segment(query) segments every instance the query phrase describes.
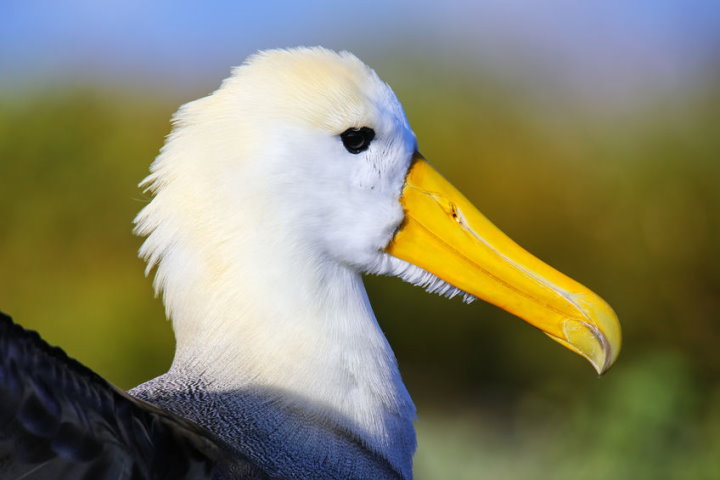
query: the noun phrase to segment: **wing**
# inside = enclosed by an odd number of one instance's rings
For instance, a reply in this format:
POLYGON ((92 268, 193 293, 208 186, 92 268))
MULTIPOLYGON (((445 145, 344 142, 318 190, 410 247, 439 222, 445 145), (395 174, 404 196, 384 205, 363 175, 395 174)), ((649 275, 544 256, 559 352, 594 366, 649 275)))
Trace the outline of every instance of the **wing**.
POLYGON ((264 477, 260 471, 233 453, 209 432, 190 421, 130 396, 65 354, 60 348, 50 346, 35 332, 28 331, 17 325, 7 316, 0 312, 0 479, 84 479, 91 480, 150 479, 195 480, 217 478, 259 479, 264 477))

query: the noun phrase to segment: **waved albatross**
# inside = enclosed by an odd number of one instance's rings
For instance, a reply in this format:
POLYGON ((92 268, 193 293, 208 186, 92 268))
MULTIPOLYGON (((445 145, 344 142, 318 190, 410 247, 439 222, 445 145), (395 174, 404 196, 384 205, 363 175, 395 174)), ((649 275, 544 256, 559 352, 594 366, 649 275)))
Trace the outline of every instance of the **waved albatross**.
POLYGON ((171 479, 411 479, 415 447, 415 407, 401 379, 395 357, 375 318, 364 289, 361 274, 393 275, 443 295, 484 299, 524 319, 587 360, 602 374, 615 362, 621 343, 620 326, 611 308, 594 293, 530 255, 501 232, 419 154, 415 137, 397 97, 375 72, 350 53, 317 48, 262 51, 248 58, 213 94, 182 106, 174 117, 174 128, 142 185, 154 196, 136 217, 136 233, 147 238, 139 253, 155 271, 154 286, 163 298, 176 338, 176 355, 168 372, 125 393, 3 316, 0 327, 0 478, 171 479))

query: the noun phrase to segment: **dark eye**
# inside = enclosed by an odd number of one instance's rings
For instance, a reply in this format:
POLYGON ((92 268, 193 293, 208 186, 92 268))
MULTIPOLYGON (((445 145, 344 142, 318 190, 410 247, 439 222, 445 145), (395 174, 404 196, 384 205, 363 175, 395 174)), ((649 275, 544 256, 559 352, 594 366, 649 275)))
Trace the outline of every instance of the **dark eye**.
POLYGON ((340 136, 344 146, 350 153, 357 154, 367 149, 374 138, 375 134, 374 130, 367 127, 360 128, 351 128, 342 133, 340 136))

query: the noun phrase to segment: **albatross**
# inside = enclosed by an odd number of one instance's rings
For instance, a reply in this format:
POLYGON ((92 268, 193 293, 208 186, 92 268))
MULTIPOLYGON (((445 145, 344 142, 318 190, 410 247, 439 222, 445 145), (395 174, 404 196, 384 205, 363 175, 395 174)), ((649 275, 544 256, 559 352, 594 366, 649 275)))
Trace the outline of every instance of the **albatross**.
POLYGON ((173 129, 142 185, 153 197, 135 219, 135 233, 146 238, 139 252, 164 303, 176 337, 176 352, 168 372, 125 393, 3 315, 0 324, 0 477, 4 479, 411 479, 416 437, 413 425, 416 412, 393 353, 373 313, 362 280, 362 274, 391 275, 439 294, 488 301, 528 322, 564 346, 587 359, 600 375, 612 366, 619 352, 622 337, 617 317, 605 301, 585 287, 532 256, 495 227, 419 153, 417 139, 395 94, 372 70, 352 54, 317 47, 262 51, 251 56, 212 94, 184 105, 175 113, 173 129))

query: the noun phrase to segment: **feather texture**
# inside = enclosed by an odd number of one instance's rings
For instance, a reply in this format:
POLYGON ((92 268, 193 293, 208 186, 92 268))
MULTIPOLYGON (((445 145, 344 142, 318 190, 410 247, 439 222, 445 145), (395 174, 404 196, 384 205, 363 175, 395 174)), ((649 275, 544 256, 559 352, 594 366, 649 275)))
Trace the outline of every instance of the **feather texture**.
POLYGON ((90 480, 155 479, 218 479, 222 478, 259 479, 268 478, 240 454, 231 451, 223 442, 203 428, 186 419, 127 395, 55 347, 50 347, 34 332, 24 330, 5 315, 0 313, 0 402, 0 479, 86 479, 90 480))

